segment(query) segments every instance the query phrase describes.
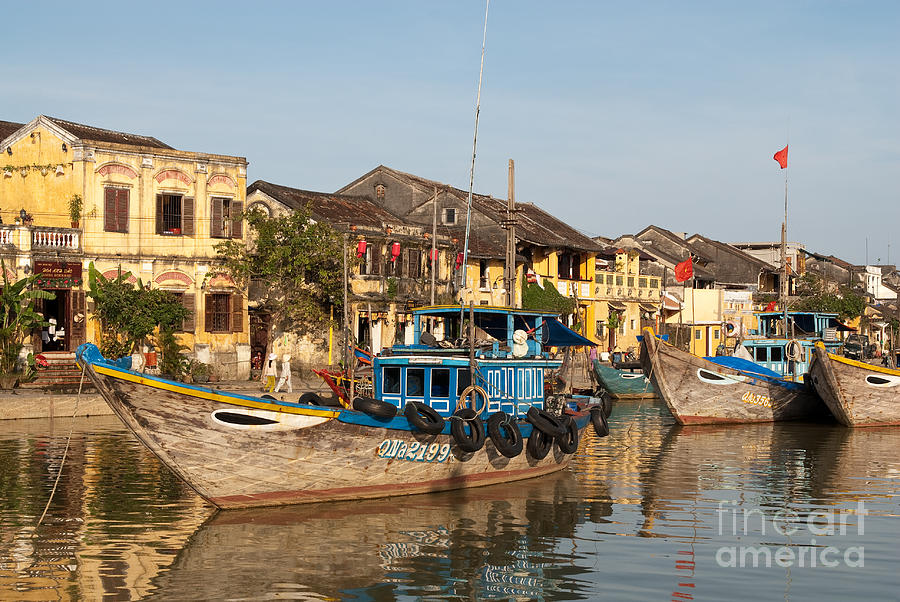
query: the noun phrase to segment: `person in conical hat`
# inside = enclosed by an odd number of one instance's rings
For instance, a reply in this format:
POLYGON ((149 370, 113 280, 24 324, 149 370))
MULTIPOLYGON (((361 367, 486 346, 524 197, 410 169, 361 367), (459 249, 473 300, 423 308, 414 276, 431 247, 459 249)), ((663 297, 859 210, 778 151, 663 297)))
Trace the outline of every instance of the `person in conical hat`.
POLYGON ((265 383, 263 390, 267 392, 274 392, 277 370, 277 357, 275 353, 270 353, 263 367, 262 373, 262 377, 265 383))
POLYGON ((280 377, 274 391, 278 393, 285 384, 287 388, 287 392, 292 392, 291 367, 290 361, 292 357, 288 354, 284 354, 282 357, 281 372, 280 377))

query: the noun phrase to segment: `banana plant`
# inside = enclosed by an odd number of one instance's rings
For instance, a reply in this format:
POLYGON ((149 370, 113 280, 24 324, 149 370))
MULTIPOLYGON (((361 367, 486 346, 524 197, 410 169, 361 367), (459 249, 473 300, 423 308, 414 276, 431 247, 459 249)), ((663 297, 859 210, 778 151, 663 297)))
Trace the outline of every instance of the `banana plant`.
POLYGON ((0 292, 0 374, 10 374, 15 373, 19 355, 27 339, 32 336, 33 331, 49 325, 42 314, 36 310, 36 300, 50 300, 55 298, 55 294, 33 287, 37 276, 33 274, 14 282, 10 280, 6 270, 5 262, 0 262, 3 274, 3 286, 0 292))

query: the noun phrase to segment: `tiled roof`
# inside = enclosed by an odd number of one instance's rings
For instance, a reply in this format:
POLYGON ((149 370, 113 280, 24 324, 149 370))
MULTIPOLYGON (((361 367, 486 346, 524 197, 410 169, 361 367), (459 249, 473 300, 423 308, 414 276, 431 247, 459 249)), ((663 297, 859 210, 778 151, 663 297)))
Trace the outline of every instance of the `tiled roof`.
POLYGON ((308 208, 312 215, 320 220, 335 223, 344 222, 355 225, 381 227, 383 223, 395 224, 404 223, 400 219, 365 197, 308 191, 274 184, 258 179, 247 188, 247 197, 257 189, 294 210, 308 208))
POLYGON ((0 141, 8 137, 13 133, 22 127, 24 124, 12 122, 4 121, 0 120, 0 141))
POLYGON ((136 146, 174 150, 174 148, 153 137, 121 132, 76 123, 52 117, 45 116, 45 118, 80 140, 86 140, 136 146))
MULTIPOLYGON (((526 242, 541 246, 588 251, 599 251, 603 246, 531 203, 517 203, 515 208, 521 211, 516 214, 516 237, 526 242)), ((507 201, 484 195, 473 193, 473 208, 498 224, 506 219, 507 201)), ((437 188, 466 201, 468 197, 468 192, 439 182, 389 168, 384 165, 375 169, 382 169, 391 173, 395 176, 417 185, 426 190, 437 188)))

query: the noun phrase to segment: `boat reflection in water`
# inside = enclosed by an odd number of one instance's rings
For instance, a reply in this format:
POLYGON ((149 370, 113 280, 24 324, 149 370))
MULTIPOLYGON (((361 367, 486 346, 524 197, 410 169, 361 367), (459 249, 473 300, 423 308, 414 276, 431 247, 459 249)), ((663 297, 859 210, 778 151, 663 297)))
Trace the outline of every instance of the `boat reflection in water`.
POLYGON ((576 525, 587 520, 579 514, 578 482, 571 473, 565 472, 533 480, 456 492, 387 499, 218 512, 196 532, 168 570, 157 578, 155 599, 226 599, 242 591, 257 599, 285 598, 294 599, 391 599, 396 595, 481 597, 486 595, 532 599, 577 593, 580 587, 553 577, 560 570, 552 559, 557 541, 573 536, 576 525))

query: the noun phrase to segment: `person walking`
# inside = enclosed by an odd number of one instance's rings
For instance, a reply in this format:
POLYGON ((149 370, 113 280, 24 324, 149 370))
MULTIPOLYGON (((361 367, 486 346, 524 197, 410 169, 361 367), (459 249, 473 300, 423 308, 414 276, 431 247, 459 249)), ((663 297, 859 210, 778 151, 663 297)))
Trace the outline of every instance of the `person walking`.
POLYGON ((272 392, 274 391, 277 372, 277 357, 275 353, 270 353, 266 361, 262 371, 262 379, 265 384, 263 388, 264 392, 272 392))
POLYGON ((284 385, 286 385, 286 391, 290 393, 294 390, 292 388, 291 371, 291 366, 290 361, 292 357, 288 354, 284 354, 282 358, 281 370, 281 374, 277 384, 274 389, 274 392, 279 392, 284 385))

